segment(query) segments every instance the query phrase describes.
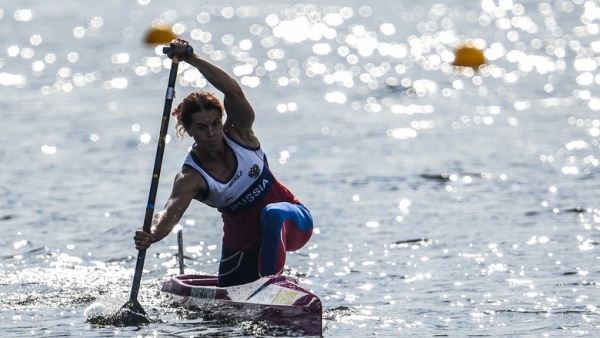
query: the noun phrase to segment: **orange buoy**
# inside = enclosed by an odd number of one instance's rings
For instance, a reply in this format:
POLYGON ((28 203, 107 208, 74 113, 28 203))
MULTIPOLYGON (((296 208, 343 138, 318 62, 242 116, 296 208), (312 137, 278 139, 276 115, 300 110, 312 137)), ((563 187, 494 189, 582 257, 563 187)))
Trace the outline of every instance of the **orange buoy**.
POLYGON ((455 52, 455 59, 453 63, 456 66, 469 67, 477 69, 482 65, 487 64, 482 50, 470 44, 466 44, 468 45, 463 45, 457 48, 455 52))
POLYGON ((148 30, 144 40, 146 44, 155 45, 165 44, 169 44, 172 40, 176 38, 176 36, 173 32, 170 27, 166 26, 155 26, 148 30))

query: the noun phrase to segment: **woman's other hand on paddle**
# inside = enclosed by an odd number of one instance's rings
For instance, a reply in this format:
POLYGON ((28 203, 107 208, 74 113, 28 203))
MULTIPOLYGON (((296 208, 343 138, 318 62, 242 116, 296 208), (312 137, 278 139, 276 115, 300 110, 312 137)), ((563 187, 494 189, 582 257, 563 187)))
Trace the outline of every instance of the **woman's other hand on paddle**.
POLYGON ((193 53, 191 54, 187 53, 187 48, 191 46, 189 44, 186 40, 180 39, 174 39, 170 44, 170 49, 167 55, 170 58, 176 61, 186 61, 194 55, 193 53))
POLYGON ((134 236, 135 245, 136 249, 140 250, 147 249, 154 241, 154 237, 149 233, 142 230, 137 230, 134 236))

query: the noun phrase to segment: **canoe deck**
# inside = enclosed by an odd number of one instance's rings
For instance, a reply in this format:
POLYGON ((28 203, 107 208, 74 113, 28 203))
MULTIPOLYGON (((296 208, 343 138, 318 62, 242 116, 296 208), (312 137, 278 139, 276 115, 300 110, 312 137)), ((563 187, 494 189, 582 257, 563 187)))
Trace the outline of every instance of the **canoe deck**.
POLYGON ((217 277, 204 275, 185 274, 169 278, 164 282, 161 291, 171 295, 175 302, 184 306, 192 306, 217 312, 224 315, 243 320, 260 321, 266 321, 275 324, 302 330, 306 335, 322 335, 322 306, 318 297, 298 284, 294 278, 281 275, 268 276, 251 283, 228 287, 217 287, 217 277))

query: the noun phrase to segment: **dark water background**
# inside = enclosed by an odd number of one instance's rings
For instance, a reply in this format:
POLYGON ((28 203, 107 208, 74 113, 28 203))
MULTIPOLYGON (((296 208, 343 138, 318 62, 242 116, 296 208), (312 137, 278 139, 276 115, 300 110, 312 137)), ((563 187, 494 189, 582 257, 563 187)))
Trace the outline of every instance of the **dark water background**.
MULTIPOLYGON (((600 71, 600 4, 596 1, 496 1, 404 2, 386 1, 312 5, 281 2, 197 2, 140 0, 97 2, 4 1, 0 6, 0 324, 0 336, 169 336, 302 334, 252 323, 229 324, 173 308, 158 291, 164 276, 176 274, 176 241, 174 235, 149 249, 139 298, 145 309, 161 321, 141 328, 96 327, 86 323, 86 316, 100 304, 106 309, 120 307, 128 296, 136 255, 131 236, 142 223, 164 97, 169 63, 141 40, 152 23, 164 22, 173 26, 200 51, 241 81, 257 113, 256 129, 276 174, 312 210, 318 230, 307 246, 287 258, 288 270, 321 297, 325 307, 324 336, 488 336, 596 336, 600 331, 599 289, 600 193, 600 71), (455 47, 468 39, 485 49, 491 66, 479 73, 450 67, 455 47)), ((215 273, 221 237, 220 219, 216 211, 195 203, 182 219, 190 271, 215 273)), ((162 205, 191 142, 177 142, 171 125, 157 204, 162 205)), ((176 93, 179 99, 206 81, 183 64, 176 93)))

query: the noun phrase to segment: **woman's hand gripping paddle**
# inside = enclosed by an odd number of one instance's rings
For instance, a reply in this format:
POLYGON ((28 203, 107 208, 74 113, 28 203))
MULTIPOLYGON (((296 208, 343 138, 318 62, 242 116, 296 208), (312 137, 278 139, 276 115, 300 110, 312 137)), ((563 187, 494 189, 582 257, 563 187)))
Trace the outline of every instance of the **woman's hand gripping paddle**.
MULTIPOLYGON (((150 232, 162 163, 165 145, 165 140, 168 128, 170 113, 175 92, 174 88, 176 80, 179 60, 172 56, 172 61, 166 94, 159 137, 155 159, 150 189, 143 226, 143 231, 150 232)), ((138 253, 135 271, 129 300, 123 306, 109 323, 118 326, 135 326, 150 323, 150 319, 137 299, 140 286, 145 257, 146 249, 141 249, 138 253)), ((192 47, 188 47, 185 51, 186 55, 192 55, 193 51, 192 47)), ((163 53, 170 54, 170 48, 164 47, 163 53)))

